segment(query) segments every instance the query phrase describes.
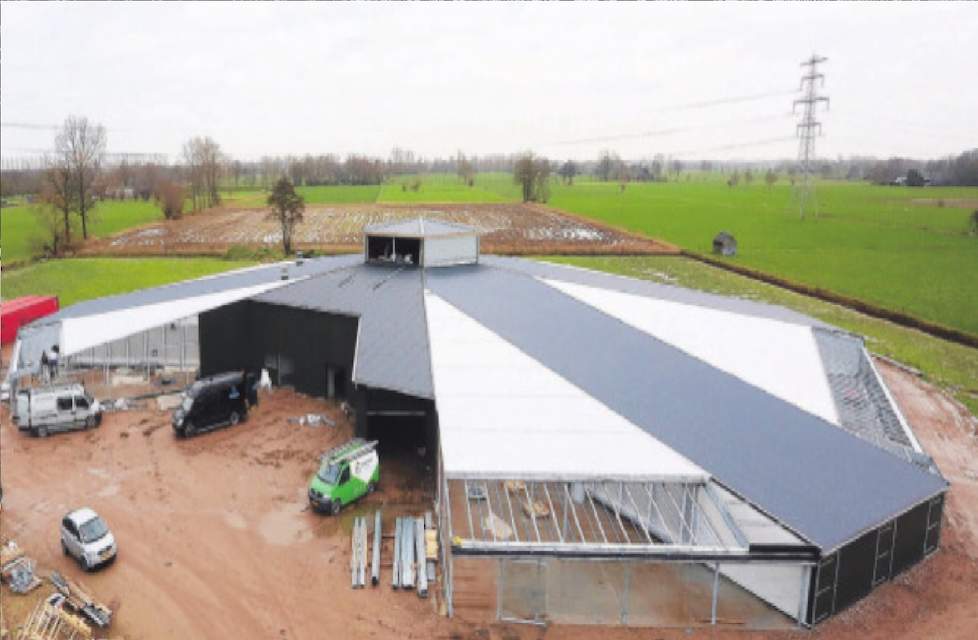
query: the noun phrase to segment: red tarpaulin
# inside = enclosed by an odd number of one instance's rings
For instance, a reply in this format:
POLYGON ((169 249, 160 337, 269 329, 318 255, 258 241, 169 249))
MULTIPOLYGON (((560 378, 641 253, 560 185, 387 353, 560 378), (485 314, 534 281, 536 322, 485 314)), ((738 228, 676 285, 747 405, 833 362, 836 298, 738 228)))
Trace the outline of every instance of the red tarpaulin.
POLYGON ((25 296, 0 303, 0 344, 7 344, 14 341, 20 327, 34 320, 48 315, 58 311, 59 305, 57 297, 49 296, 25 296))

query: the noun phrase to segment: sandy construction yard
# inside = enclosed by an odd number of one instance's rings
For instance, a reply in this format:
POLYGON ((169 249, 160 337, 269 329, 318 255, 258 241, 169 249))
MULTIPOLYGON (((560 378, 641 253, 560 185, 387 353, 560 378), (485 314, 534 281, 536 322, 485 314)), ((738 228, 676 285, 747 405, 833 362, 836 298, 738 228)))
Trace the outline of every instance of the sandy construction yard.
MULTIPOLYGON (((79 580, 117 609, 110 637, 138 639, 187 638, 500 638, 616 638, 629 639, 732 638, 973 638, 978 622, 978 454, 973 419, 943 393, 900 370, 881 363, 882 372, 919 437, 953 485, 947 505, 941 547, 936 554, 811 633, 754 633, 730 628, 675 630, 553 626, 545 629, 523 625, 469 624, 439 616, 438 584, 429 600, 389 588, 389 567, 383 568, 381 587, 351 590, 349 569, 351 517, 383 506, 386 524, 397 513, 419 513, 431 503, 430 479, 414 451, 383 452, 380 491, 334 519, 307 511, 305 486, 320 451, 349 437, 351 429, 335 405, 279 389, 267 395, 245 424, 185 440, 176 440, 164 412, 145 410, 110 414, 99 429, 35 439, 18 432, 3 408, 0 432, 0 463, 4 492, 0 540, 15 539, 47 570, 55 569, 79 580), (85 574, 60 552, 56 523, 69 508, 88 504, 104 515, 119 541, 118 562, 97 573, 85 574), (337 428, 291 425, 286 418, 308 412, 326 413, 338 420, 337 428)), ((14 627, 34 601, 51 591, 47 584, 30 596, 17 596, 0 586, 0 605, 6 625, 14 627)))
MULTIPOLYGON (((542 206, 526 204, 477 204, 403 205, 358 204, 354 205, 316 205, 307 207, 303 222, 296 230, 295 243, 298 248, 334 252, 359 251, 364 225, 422 216, 472 225, 482 230, 482 250, 488 253, 517 254, 630 254, 675 253, 676 249, 668 244, 626 233, 542 206)), ((175 221, 157 223, 125 231, 110 238, 92 241, 81 252, 90 255, 156 255, 224 253, 232 245, 280 247, 281 231, 262 209, 217 208, 175 221)))

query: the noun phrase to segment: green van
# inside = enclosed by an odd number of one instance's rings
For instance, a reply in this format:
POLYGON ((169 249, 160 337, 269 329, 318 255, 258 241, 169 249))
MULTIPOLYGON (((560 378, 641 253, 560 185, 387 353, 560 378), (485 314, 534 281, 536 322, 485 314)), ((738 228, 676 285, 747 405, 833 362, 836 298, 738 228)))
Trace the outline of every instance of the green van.
POLYGON ((336 515, 345 506, 374 491, 379 481, 379 459, 376 451, 377 441, 367 441, 361 438, 355 438, 321 455, 319 469, 310 479, 308 495, 311 507, 316 511, 336 515))

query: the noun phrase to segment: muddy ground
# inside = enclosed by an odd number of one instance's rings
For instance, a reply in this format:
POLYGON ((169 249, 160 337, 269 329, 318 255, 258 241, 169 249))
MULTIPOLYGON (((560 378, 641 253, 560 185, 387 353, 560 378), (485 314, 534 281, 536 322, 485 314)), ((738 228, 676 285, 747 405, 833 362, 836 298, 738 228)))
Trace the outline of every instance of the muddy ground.
MULTIPOLYGON (((279 390, 266 397, 247 423, 187 440, 174 439, 166 414, 154 410, 111 414, 98 430, 34 439, 21 434, 8 420, 5 408, 0 416, 0 467, 5 495, 0 524, 0 539, 15 538, 47 569, 56 569, 81 581, 118 609, 111 637, 142 638, 573 638, 671 639, 688 638, 973 638, 978 625, 978 446, 971 417, 942 392, 899 369, 880 363, 882 372, 919 437, 953 485, 947 505, 941 548, 932 557, 811 633, 755 633, 724 629, 666 630, 601 627, 473 625, 447 620, 436 612, 440 601, 382 587, 355 591, 349 587, 350 528, 353 515, 382 506, 387 517, 397 512, 421 512, 430 504, 431 489, 423 489, 425 473, 416 452, 405 450, 382 458, 382 488, 361 505, 333 519, 306 510, 305 487, 320 451, 350 436, 351 428, 335 405, 279 390), (60 553, 56 525, 65 510, 83 504, 93 506, 108 520, 120 543, 119 561, 99 573, 85 574, 60 553), (337 419, 337 428, 291 425, 286 418, 306 412, 326 413, 337 419)), ((49 589, 39 589, 35 598, 16 596, 0 587, 0 604, 8 627, 23 618, 30 603, 49 589)))
MULTIPOLYGON (((529 204, 481 204, 395 205, 357 204, 351 205, 309 206, 296 232, 295 245, 300 249, 335 253, 360 251, 364 225, 414 218, 421 216, 472 225, 484 231, 481 248, 484 252, 506 254, 631 254, 676 253, 676 248, 664 243, 630 234, 542 206, 529 204)), ((256 209, 217 208, 176 221, 162 222, 131 229, 109 238, 91 241, 80 252, 89 255, 173 255, 222 254, 233 245, 278 248, 281 244, 281 233, 277 223, 268 217, 267 211, 256 209)))

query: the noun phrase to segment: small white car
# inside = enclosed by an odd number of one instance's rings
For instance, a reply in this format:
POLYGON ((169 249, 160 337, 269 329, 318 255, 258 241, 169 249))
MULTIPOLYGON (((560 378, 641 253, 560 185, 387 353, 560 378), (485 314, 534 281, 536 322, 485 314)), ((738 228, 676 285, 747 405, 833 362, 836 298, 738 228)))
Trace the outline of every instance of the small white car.
POLYGON ((92 508, 84 507, 68 513, 62 520, 60 532, 63 552, 75 558, 85 570, 89 571, 113 561, 117 554, 116 540, 105 523, 92 508))

